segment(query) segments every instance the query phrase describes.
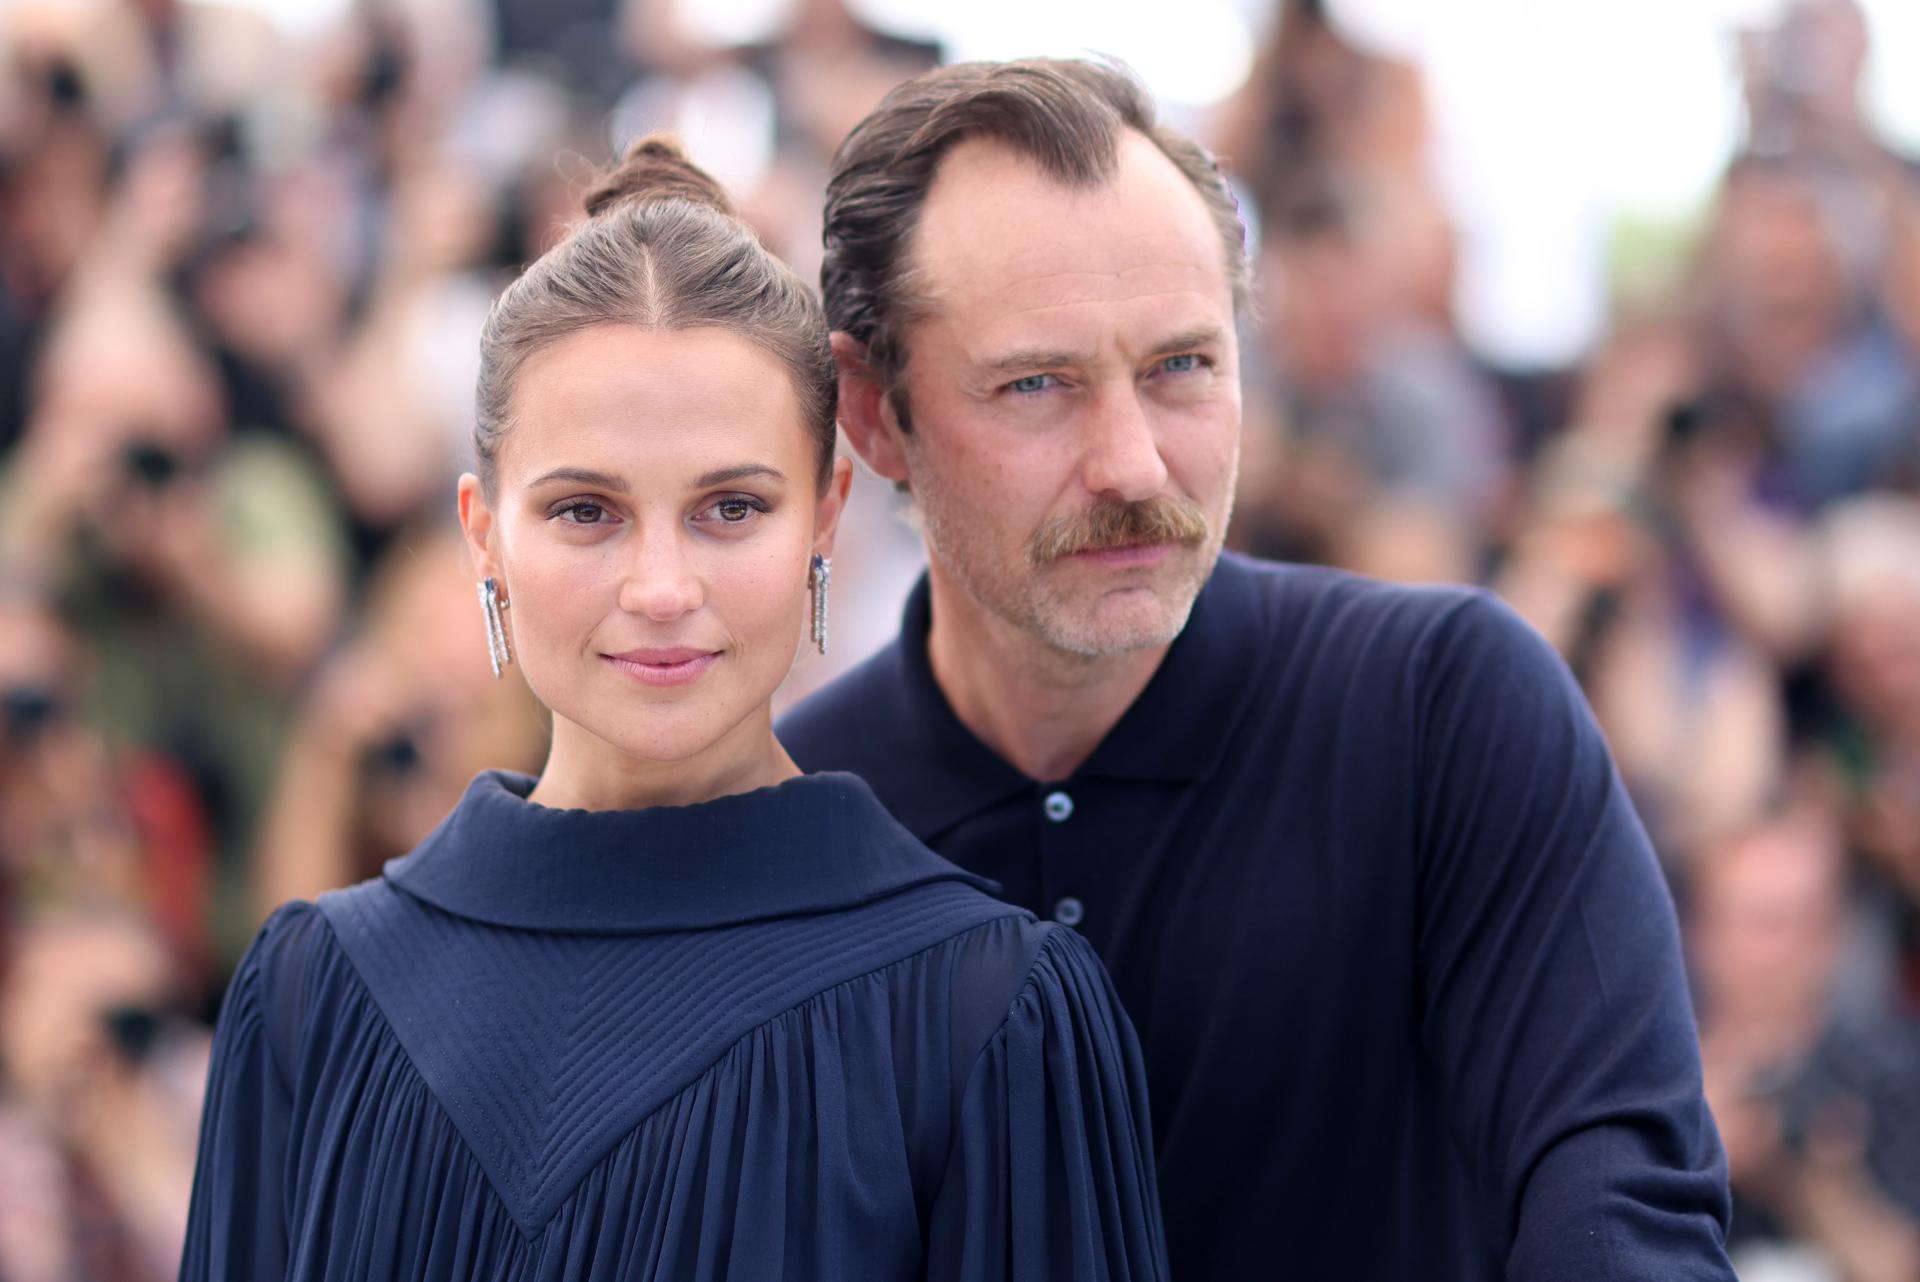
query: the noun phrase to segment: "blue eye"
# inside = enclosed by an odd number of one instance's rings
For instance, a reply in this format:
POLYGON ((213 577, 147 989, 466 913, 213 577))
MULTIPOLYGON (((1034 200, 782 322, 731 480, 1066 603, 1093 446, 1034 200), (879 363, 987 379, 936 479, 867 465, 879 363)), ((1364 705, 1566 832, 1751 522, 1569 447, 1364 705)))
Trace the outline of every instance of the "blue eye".
POLYGON ((1177 374, 1191 372, 1201 367, 1201 358, 1195 353, 1186 353, 1166 358, 1162 363, 1162 368, 1165 372, 1177 374))
POLYGON ((1033 394, 1044 390, 1051 385, 1054 376, 1050 374, 1035 374, 1016 379, 1007 384, 1008 389, 1020 394, 1033 394))

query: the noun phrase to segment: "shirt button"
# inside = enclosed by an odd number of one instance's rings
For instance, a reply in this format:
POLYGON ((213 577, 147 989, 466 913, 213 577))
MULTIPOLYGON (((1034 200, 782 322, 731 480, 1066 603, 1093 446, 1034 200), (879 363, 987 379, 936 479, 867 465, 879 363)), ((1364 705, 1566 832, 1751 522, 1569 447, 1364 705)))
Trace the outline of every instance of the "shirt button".
POLYGON ((1048 819, 1056 823, 1065 821, 1073 813, 1074 804, 1070 796, 1061 791, 1054 791, 1044 798, 1044 811, 1048 819))
POLYGON ((1075 897, 1068 896, 1060 899, 1054 907, 1054 921, 1069 927, 1077 926, 1084 918, 1084 904, 1075 897))

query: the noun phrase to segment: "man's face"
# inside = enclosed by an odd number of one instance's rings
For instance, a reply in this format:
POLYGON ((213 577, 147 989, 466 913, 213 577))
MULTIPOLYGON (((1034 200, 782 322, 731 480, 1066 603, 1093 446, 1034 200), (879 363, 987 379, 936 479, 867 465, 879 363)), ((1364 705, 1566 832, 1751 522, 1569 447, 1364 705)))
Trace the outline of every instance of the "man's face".
POLYGON ((1094 657, 1167 644, 1178 634, 1219 553, 1234 490, 1241 411, 1232 297, 1219 237, 1200 195, 1148 139, 1128 132, 1113 181, 1092 190, 1059 187, 1019 152, 992 140, 964 141, 943 158, 910 249, 923 314, 906 333, 905 389, 911 427, 902 444, 935 569, 978 607, 1058 651, 1094 657))

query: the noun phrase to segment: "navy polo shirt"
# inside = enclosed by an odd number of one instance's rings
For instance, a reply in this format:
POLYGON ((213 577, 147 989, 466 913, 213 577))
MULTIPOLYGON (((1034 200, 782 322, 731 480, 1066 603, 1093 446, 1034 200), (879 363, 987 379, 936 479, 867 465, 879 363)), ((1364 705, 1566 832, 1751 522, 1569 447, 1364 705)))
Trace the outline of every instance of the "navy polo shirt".
POLYGON ((1266 564, 1226 554, 1153 680, 1084 764, 1067 779, 1033 781, 985 746, 953 714, 928 667, 929 593, 924 579, 909 599, 898 640, 781 720, 778 734, 803 769, 859 772, 903 825, 956 864, 999 881, 1008 899, 1080 930, 1105 961, 1143 1042, 1173 1276, 1188 1279, 1581 1279, 1732 1279, 1723 1246, 1728 1200, 1723 1153, 1702 1096, 1696 1038, 1669 893, 1584 700, 1558 656, 1496 598, 1474 589, 1396 587, 1326 570, 1266 564))

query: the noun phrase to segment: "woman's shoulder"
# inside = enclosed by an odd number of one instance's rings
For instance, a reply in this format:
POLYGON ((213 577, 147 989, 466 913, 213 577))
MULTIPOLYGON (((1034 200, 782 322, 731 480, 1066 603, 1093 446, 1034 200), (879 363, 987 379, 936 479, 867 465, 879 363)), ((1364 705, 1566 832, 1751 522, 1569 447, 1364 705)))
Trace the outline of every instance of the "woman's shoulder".
POLYGON ((1023 1008, 1059 1011, 1062 997, 1071 996, 1074 1007, 1089 999, 1099 1003, 1110 1001, 1110 985, 1103 966, 1084 937, 1068 926, 1039 920, 1022 909, 986 921, 954 939, 957 948, 949 992, 954 1017, 956 1042, 983 1047, 1023 1008))
POLYGON ((277 988, 284 986, 291 978, 309 972, 338 947, 316 902, 301 899, 286 902, 273 911, 255 934, 235 973, 234 985, 251 982, 277 988))
POLYGON ((313 899, 290 900, 273 911, 257 933, 234 976, 235 988, 246 982, 259 985, 262 1000, 271 1008, 284 1010, 311 1001, 330 987, 353 982, 356 970, 354 941, 360 937, 398 936, 419 928, 420 908, 379 875, 353 885, 323 892, 313 899))
POLYGON ((338 978, 349 957, 342 941, 343 923, 369 923, 403 914, 403 906, 392 901, 391 892, 378 877, 351 887, 324 892, 315 899, 291 899, 274 910, 256 932, 233 975, 230 989, 237 994, 253 989, 257 1000, 270 1009, 286 1007, 291 1000, 310 994, 315 983, 338 978))
POLYGON ((297 1061, 301 1030, 309 1021, 310 1012, 351 979, 338 939, 316 902, 296 899, 280 906, 262 924, 233 974, 221 1015, 222 1022, 236 1025, 257 1022, 279 1064, 284 1067, 297 1061))

